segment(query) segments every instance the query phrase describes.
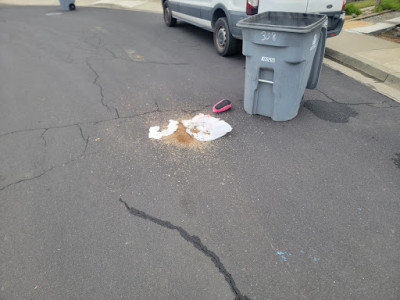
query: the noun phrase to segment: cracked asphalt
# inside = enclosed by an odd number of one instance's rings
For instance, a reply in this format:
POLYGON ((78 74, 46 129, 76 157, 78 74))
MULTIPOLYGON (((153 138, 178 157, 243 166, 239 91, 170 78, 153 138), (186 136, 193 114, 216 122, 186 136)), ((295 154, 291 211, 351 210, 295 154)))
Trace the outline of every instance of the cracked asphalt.
POLYGON ((325 66, 317 90, 306 90, 303 106, 294 121, 274 122, 265 117, 247 115, 243 109, 245 59, 240 55, 230 58, 219 57, 215 52, 210 33, 180 22, 176 28, 166 28, 160 14, 79 7, 75 12, 61 13, 58 7, 4 7, 0 10, 0 299, 399 299, 400 225, 400 105, 346 76, 325 66), (222 98, 231 99, 233 108, 220 116, 234 128, 230 134, 198 149, 180 147, 150 140, 147 135, 150 126, 167 124, 169 119, 188 118, 199 112, 211 113, 212 105, 222 98))

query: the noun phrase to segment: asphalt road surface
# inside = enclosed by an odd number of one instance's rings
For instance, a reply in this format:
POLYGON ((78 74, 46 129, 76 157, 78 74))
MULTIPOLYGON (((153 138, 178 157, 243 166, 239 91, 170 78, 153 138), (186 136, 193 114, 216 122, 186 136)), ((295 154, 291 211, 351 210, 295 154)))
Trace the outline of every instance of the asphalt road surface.
POLYGON ((77 11, 62 13, 58 7, 0 7, 0 299, 13 299, 398 299, 400 295, 400 204, 400 105, 336 71, 324 66, 318 89, 306 92, 304 104, 296 118, 288 122, 274 122, 268 117, 248 115, 243 109, 245 61, 242 55, 224 59, 216 54, 210 33, 180 22, 176 28, 166 28, 160 14, 81 7, 77 11), (211 113, 212 105, 222 98, 231 99, 233 108, 220 116, 233 127, 233 131, 223 138, 204 144, 179 144, 179 140, 157 141, 148 139, 149 126, 168 124, 169 119, 191 118, 198 113, 211 113))

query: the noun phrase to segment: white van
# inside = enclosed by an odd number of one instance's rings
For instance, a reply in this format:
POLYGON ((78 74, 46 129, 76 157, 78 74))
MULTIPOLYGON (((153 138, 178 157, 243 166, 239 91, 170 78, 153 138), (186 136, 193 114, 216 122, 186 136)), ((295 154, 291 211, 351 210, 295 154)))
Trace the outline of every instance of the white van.
POLYGON ((238 48, 238 39, 242 39, 242 34, 240 29, 236 25, 238 21, 252 15, 267 11, 299 12, 304 13, 322 13, 328 15, 328 37, 337 36, 340 32, 344 22, 344 7, 347 0, 162 0, 165 24, 170 27, 175 26, 178 19, 192 24, 210 31, 214 33, 214 44, 217 51, 220 55, 225 56, 231 55, 237 52, 238 48))

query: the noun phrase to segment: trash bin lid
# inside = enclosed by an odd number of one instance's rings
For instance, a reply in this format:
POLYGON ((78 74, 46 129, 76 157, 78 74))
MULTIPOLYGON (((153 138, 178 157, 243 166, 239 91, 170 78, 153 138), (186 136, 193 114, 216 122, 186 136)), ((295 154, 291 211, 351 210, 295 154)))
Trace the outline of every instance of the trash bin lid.
POLYGON ((243 28, 256 29, 276 31, 280 31, 300 33, 307 33, 311 31, 317 27, 322 25, 326 20, 326 15, 322 14, 295 13, 287 12, 265 12, 240 20, 237 24, 237 26, 243 28))

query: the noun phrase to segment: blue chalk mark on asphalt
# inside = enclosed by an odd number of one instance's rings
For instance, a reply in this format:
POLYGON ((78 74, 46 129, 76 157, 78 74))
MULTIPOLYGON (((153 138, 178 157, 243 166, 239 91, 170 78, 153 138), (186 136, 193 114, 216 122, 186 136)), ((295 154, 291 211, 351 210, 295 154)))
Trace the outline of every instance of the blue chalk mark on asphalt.
MULTIPOLYGON (((292 252, 282 251, 276 251, 277 255, 279 255, 284 262, 288 262, 287 261, 289 257, 293 256, 293 254, 292 252)), ((308 254, 309 259, 310 258, 316 263, 320 261, 320 257, 316 255, 310 254, 308 254)), ((303 250, 300 250, 301 255, 302 254, 306 254, 307 253, 303 250)))
POLYGON ((287 260, 286 255, 288 254, 285 252, 281 251, 277 251, 277 254, 281 256, 282 260, 286 262, 287 260))
POLYGON ((314 262, 316 262, 320 261, 320 257, 315 255, 309 254, 309 257, 313 259, 314 262))

